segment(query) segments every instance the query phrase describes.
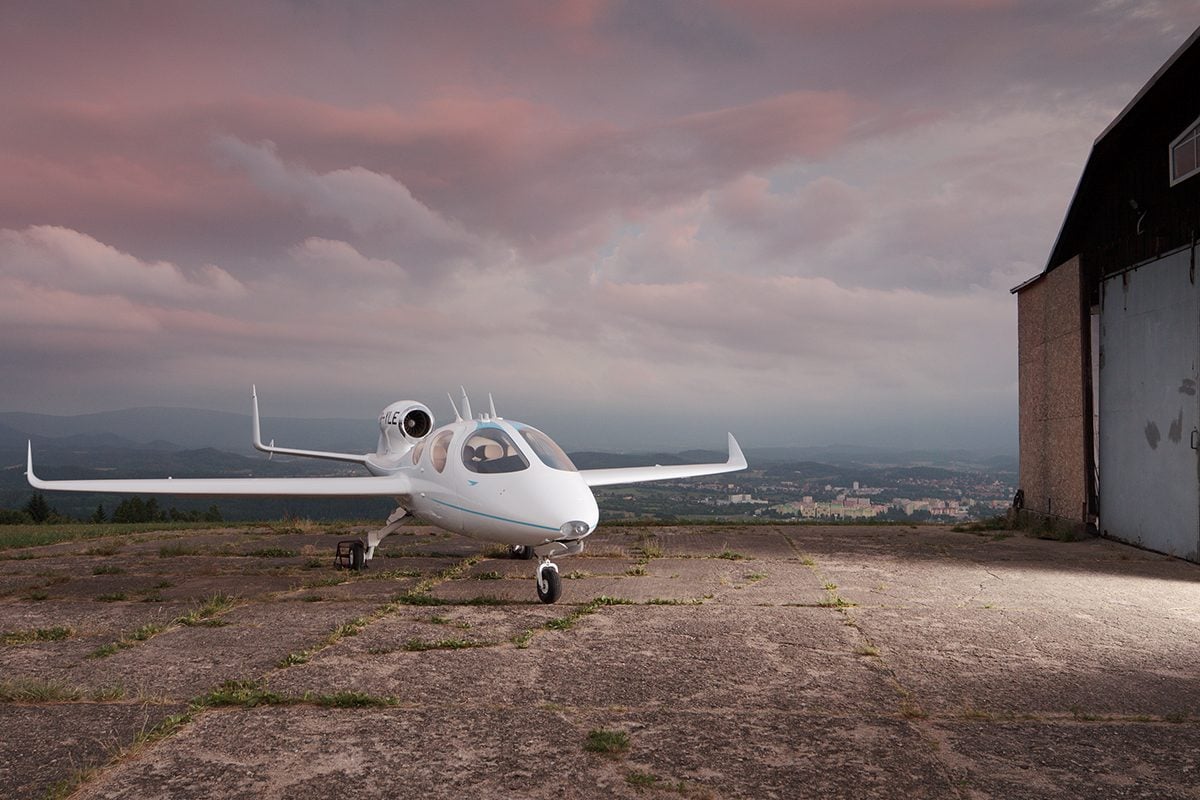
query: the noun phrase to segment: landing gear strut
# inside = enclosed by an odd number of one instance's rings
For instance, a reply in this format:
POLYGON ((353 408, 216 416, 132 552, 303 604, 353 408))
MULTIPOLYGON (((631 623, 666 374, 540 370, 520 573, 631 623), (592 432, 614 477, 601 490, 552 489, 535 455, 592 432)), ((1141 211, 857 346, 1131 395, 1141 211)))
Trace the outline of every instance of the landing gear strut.
POLYGON ((545 558, 539 565, 536 577, 536 583, 538 596, 541 602, 548 604, 555 603, 561 595, 562 587, 557 565, 545 558))
POLYGON ((368 533, 366 544, 360 539, 339 541, 335 553, 334 566, 338 569, 350 569, 358 572, 366 567, 366 562, 373 558, 377 547, 384 538, 397 530, 408 512, 404 507, 397 507, 391 514, 382 528, 368 533))

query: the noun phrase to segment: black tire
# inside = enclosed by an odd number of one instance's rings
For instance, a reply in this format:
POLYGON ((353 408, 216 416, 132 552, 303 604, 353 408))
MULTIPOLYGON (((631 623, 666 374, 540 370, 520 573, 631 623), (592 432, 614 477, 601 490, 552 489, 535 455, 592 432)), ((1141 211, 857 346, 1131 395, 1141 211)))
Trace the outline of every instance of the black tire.
POLYGON ((510 547, 510 553, 512 558, 520 560, 531 560, 534 556, 533 548, 529 546, 519 545, 514 545, 510 547))
POLYGON ((549 568, 540 571, 540 576, 542 580, 535 580, 538 596, 541 601, 546 604, 551 604, 556 602, 560 598, 562 589, 561 580, 560 576, 557 570, 549 568), (545 591, 543 591, 542 583, 543 579, 546 585, 545 591))
POLYGON ((360 571, 364 568, 365 562, 365 545, 361 542, 355 542, 351 547, 351 569, 355 571, 360 571))

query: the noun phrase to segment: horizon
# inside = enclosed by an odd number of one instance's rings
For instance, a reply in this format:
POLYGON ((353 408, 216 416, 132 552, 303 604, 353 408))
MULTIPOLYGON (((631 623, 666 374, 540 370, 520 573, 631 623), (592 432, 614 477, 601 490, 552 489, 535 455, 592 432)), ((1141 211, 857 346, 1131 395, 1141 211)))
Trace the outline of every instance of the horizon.
POLYGON ((0 366, 6 375, 0 406, 68 416, 150 406, 246 413, 250 383, 263 390, 264 413, 296 419, 371 419, 392 399, 415 398, 446 419, 445 387, 495 395, 499 413, 535 423, 568 447, 601 440, 664 449, 717 449, 731 430, 746 447, 843 445, 1017 452, 1016 304, 1008 290, 1042 270, 1093 141, 1195 27, 1194 5, 1168 2, 1036 4, 910 0, 886 4, 587 0, 562 4, 482 3, 420 9, 332 4, 157 4, 151 11, 102 2, 15 5, 0 32, 0 61, 16 79, 0 86, 7 124, 0 128, 0 366))
MULTIPOLYGON (((171 434, 149 427, 152 432, 136 436, 137 415, 141 412, 196 412, 249 420, 249 412, 226 411, 180 406, 141 406, 75 414, 61 415, 19 410, 0 410, 0 426, 13 427, 8 417, 19 416, 50 420, 75 420, 113 415, 134 415, 128 422, 136 428, 91 430, 73 429, 56 435, 44 432, 22 431, 34 436, 61 438, 92 434, 112 434, 142 444, 160 441, 179 446, 189 446, 167 438, 171 434)), ((780 441, 758 442, 737 437, 743 449, 756 451, 785 450, 843 451, 860 450, 872 454, 933 453, 943 455, 958 453, 992 457, 1016 457, 1016 450, 960 447, 931 447, 927 445, 913 447, 831 440, 826 442, 780 441)), ((620 454, 678 453, 693 450, 724 452, 723 446, 696 444, 674 445, 624 439, 614 444, 611 438, 603 441, 582 439, 575 442, 555 436, 564 448, 576 452, 590 452, 620 454)), ((344 430, 345 425, 361 426, 374 432, 375 419, 362 419, 350 417, 293 417, 263 414, 264 425, 284 423, 301 424, 334 423, 344 430)), ((244 441, 235 446, 251 446, 248 433, 244 441)), ((303 446, 304 442, 280 442, 290 446, 303 446)), ((441 417, 434 422, 439 426, 450 420, 441 417)), ((213 446, 226 447, 231 443, 223 441, 213 446)), ((331 435, 326 432, 313 430, 324 435, 331 435)))

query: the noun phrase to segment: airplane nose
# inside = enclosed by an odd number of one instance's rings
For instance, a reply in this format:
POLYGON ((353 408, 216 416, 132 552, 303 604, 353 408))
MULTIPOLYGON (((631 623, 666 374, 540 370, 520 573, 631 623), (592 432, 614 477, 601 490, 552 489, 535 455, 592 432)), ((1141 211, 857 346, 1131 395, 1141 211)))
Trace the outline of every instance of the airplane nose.
POLYGON ((564 523, 560 528, 561 535, 560 540, 566 541, 580 539, 588 535, 591 530, 591 526, 586 522, 577 520, 564 523))

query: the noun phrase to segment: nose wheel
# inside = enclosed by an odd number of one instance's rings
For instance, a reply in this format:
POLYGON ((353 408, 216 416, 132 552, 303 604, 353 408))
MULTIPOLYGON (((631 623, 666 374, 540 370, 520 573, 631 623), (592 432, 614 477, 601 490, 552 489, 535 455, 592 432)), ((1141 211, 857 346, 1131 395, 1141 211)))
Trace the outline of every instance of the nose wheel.
POLYGON ((561 595, 562 585, 557 566, 548 560, 544 560, 539 564, 536 576, 536 584, 538 596, 541 602, 548 604, 555 603, 561 595))

